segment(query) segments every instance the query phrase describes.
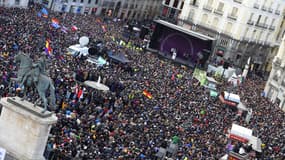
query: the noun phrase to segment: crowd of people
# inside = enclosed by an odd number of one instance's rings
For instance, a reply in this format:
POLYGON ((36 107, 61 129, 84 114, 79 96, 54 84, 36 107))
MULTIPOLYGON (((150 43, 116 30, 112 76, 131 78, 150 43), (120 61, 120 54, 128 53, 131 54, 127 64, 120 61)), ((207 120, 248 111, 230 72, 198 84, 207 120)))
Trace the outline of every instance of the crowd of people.
MULTIPOLYGON (((284 114, 277 106, 261 95, 265 83, 257 77, 247 79, 239 86, 235 90, 241 97, 246 106, 253 109, 253 117, 248 125, 243 118, 236 119, 236 113, 229 109, 216 98, 210 97, 209 93, 192 75, 193 69, 173 63, 169 60, 162 58, 155 54, 122 46, 114 41, 114 39, 124 39, 122 32, 125 21, 115 21, 101 18, 99 21, 94 15, 77 15, 69 13, 62 14, 50 12, 47 18, 37 16, 40 6, 36 5, 28 9, 14 8, 0 8, 0 19, 5 19, 0 26, 0 44, 1 62, 0 96, 3 97, 19 95, 16 82, 11 81, 11 77, 16 77, 17 65, 12 57, 22 50, 36 62, 42 54, 46 39, 50 40, 51 48, 53 49, 52 56, 46 56, 48 74, 53 80, 56 90, 56 97, 57 109, 54 111, 59 121, 52 127, 48 141, 45 154, 46 158, 54 160, 75 159, 157 159, 156 154, 160 148, 173 141, 173 137, 177 138, 178 151, 174 159, 218 159, 226 153, 227 137, 227 132, 230 127, 234 123, 253 129, 255 135, 261 138, 264 145, 261 159, 283 159, 285 155, 285 145, 284 141, 285 131, 284 114), (132 61, 128 64, 111 63, 107 66, 99 67, 82 59, 66 55, 66 48, 71 45, 76 44, 80 36, 86 36, 90 38, 91 42, 102 41, 107 49, 115 53, 123 53, 132 61), (84 85, 75 79, 79 77, 83 80, 97 80, 99 76, 103 77, 101 81, 111 89, 107 92, 99 91, 84 85), (79 30, 63 32, 50 26, 50 18, 56 17, 67 29, 75 24, 79 30), (105 31, 102 31, 102 25, 107 26, 105 31), (148 96, 143 95, 143 91, 147 92, 148 96), (80 96, 77 94, 82 91, 80 96)), ((37 92, 28 92, 28 101, 35 101, 37 92)), ((139 38, 133 38, 128 41, 138 45, 143 43, 139 38)), ((218 86, 219 91, 226 90, 230 84, 224 83, 218 86)))

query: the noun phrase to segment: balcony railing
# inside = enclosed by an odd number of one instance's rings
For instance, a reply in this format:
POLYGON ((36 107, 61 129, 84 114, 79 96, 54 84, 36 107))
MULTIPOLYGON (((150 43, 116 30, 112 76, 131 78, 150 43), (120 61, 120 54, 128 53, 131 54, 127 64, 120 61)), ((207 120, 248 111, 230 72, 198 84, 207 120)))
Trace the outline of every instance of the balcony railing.
POLYGON ((214 13, 221 16, 223 15, 223 11, 222 10, 218 10, 216 9, 215 8, 214 13))
POLYGON ((272 7, 271 9, 270 7, 268 10, 269 13, 272 13, 273 11, 272 7))
POLYGON ((266 9, 268 8, 264 6, 263 5, 261 9, 264 11, 268 10, 266 9))
POLYGON ((268 25, 264 23, 257 23, 256 26, 262 28, 267 29, 268 27, 268 25))
POLYGON ((229 19, 236 20, 237 20, 237 16, 235 15, 230 14, 227 16, 229 19))
POLYGON ((242 4, 243 0, 235 0, 233 1, 241 4, 242 4))
POLYGON ((260 5, 258 3, 254 3, 254 8, 259 9, 260 5))
POLYGON ((280 10, 276 10, 275 13, 276 15, 280 15, 280 10))
POLYGON ((243 41, 247 41, 250 42, 252 40, 248 37, 243 37, 242 39, 243 41))
POLYGON ((211 7, 213 6, 208 5, 204 5, 203 8, 205 10, 211 12, 213 8, 211 7))
POLYGON ((269 29, 273 31, 274 29, 275 31, 275 26, 271 26, 273 25, 269 26, 269 29))
POLYGON ((253 25, 254 23, 254 21, 250 20, 248 20, 247 24, 249 25, 253 25))
POLYGON ((224 30, 223 29, 223 33, 229 36, 232 36, 232 33, 228 31, 224 30))

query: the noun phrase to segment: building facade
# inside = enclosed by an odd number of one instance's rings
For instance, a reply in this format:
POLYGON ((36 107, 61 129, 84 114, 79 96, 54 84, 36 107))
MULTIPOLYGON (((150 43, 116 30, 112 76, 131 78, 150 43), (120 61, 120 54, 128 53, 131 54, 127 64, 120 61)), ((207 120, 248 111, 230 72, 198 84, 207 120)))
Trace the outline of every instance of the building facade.
POLYGON ((9 7, 16 7, 27 8, 29 3, 29 0, 0 0, 0 6, 9 7))
POLYGON ((150 19, 158 15, 161 4, 161 0, 39 0, 37 1, 45 5, 49 8, 56 11, 62 12, 66 12, 83 14, 87 14, 102 15, 111 17, 115 17, 123 19, 138 19, 136 20, 150 19))
MULTIPOLYGON (((235 66, 244 66, 248 58, 251 57, 253 65, 252 69, 257 71, 266 70, 270 64, 268 56, 272 52, 276 52, 281 41, 282 33, 279 32, 283 21, 283 12, 285 5, 285 1, 281 0, 183 0, 164 0, 162 5, 173 4, 183 4, 180 13, 176 14, 178 17, 176 23, 188 29, 196 31, 215 38, 216 42, 212 59, 215 59, 215 53, 235 66)), ((166 14, 162 11, 161 15, 166 14)))
POLYGON ((178 18, 179 17, 184 6, 184 0, 164 0, 162 4, 161 15, 161 19, 166 18, 166 20, 171 22, 176 23, 178 18))
POLYGON ((285 111, 285 35, 281 43, 277 54, 274 58, 273 62, 272 63, 272 69, 270 73, 269 77, 264 90, 265 96, 274 102, 278 102, 279 103, 279 107, 284 111, 285 111))

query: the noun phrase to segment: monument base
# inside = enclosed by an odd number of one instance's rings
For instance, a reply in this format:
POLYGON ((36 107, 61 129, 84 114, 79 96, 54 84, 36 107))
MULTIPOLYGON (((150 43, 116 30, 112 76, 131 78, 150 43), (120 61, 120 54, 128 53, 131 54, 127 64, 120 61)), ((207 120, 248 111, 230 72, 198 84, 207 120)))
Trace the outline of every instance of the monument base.
POLYGON ((38 107, 34 107, 34 104, 26 101, 22 101, 19 97, 1 98, 0 103, 2 106, 2 110, 0 113, 0 147, 6 149, 8 153, 15 158, 21 160, 44 160, 43 154, 44 152, 51 126, 57 122, 57 117, 53 114, 47 111, 43 114, 41 113, 42 109, 38 107))

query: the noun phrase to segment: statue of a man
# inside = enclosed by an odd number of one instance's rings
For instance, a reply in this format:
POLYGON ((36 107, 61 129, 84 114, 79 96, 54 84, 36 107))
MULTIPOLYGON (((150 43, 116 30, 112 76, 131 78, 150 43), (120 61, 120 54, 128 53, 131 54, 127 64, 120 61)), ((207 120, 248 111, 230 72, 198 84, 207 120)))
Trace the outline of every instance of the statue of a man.
POLYGON ((33 80, 37 85, 38 79, 41 73, 42 74, 47 75, 46 72, 46 67, 45 56, 41 56, 38 60, 38 61, 33 64, 33 68, 34 72, 33 76, 33 80))
POLYGON ((23 78, 19 87, 20 88, 22 87, 27 80, 27 78, 30 76, 31 77, 34 84, 36 85, 38 83, 40 74, 42 74, 46 75, 46 67, 45 58, 46 57, 42 56, 38 59, 38 61, 32 64, 32 68, 29 72, 25 74, 23 78))

